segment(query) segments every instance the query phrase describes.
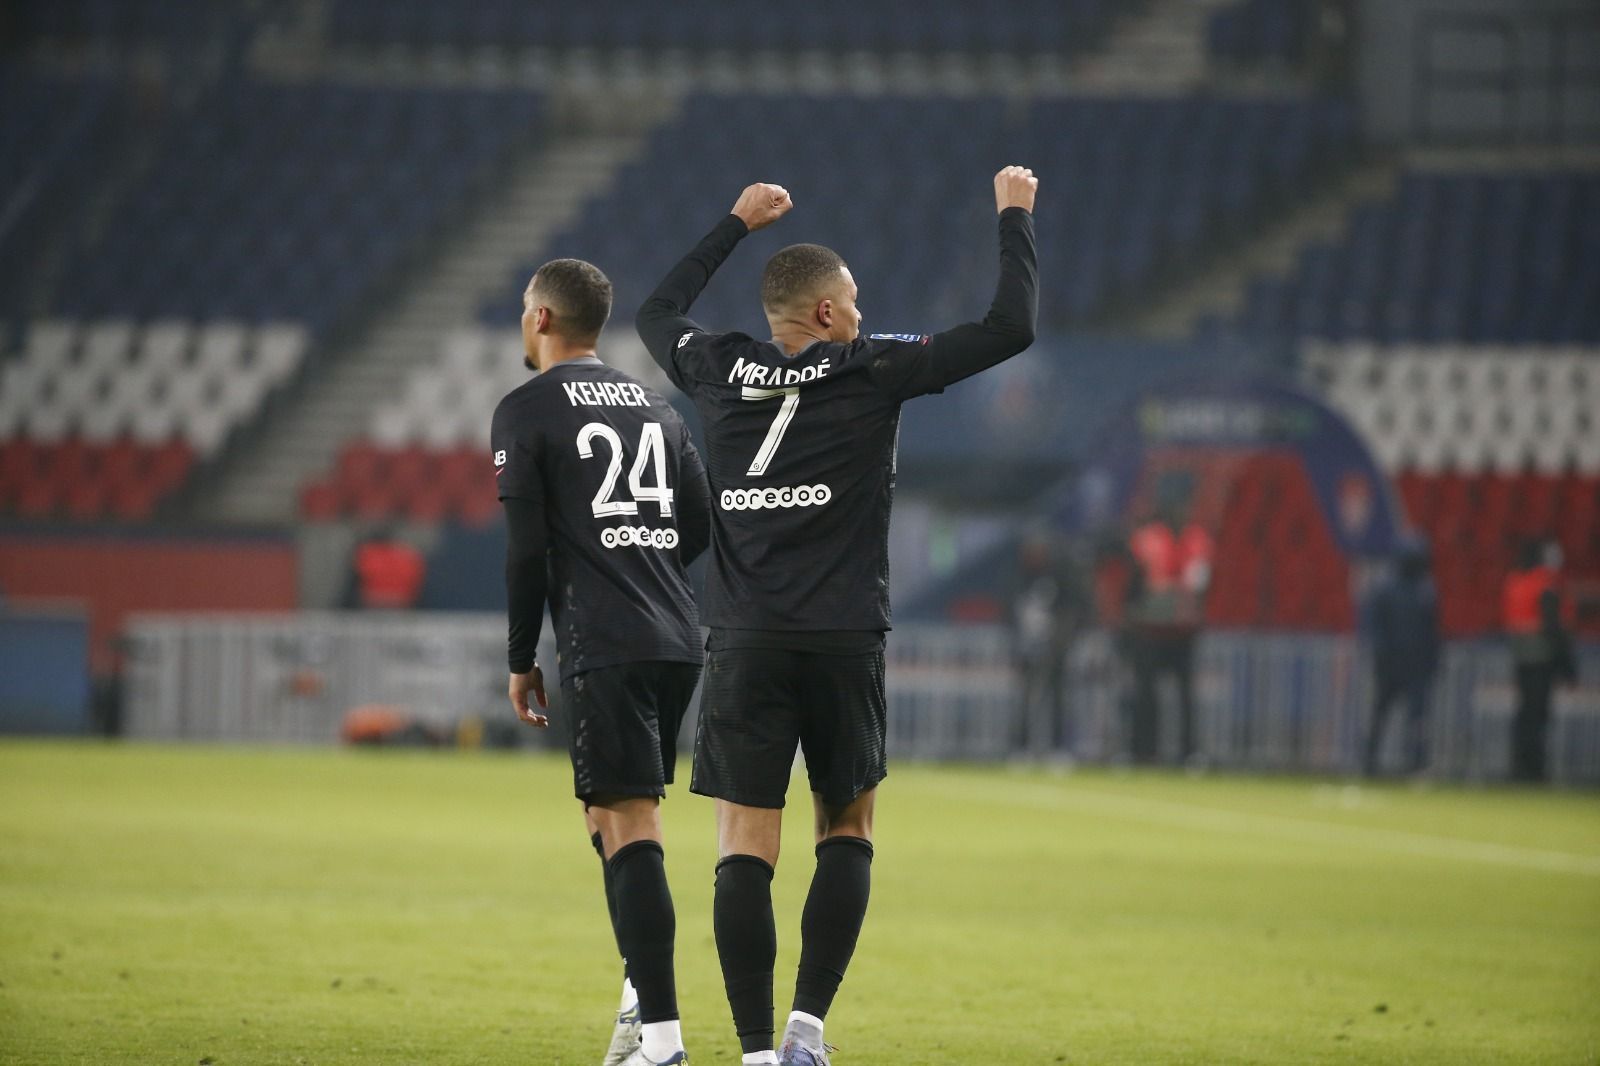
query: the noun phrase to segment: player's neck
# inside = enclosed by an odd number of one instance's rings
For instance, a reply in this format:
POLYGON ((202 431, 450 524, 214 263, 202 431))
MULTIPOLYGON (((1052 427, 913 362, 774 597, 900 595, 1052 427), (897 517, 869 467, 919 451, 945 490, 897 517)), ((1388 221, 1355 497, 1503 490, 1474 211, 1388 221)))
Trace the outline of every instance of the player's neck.
POLYGON ((829 340, 827 335, 813 328, 797 323, 785 323, 774 326, 772 340, 788 355, 793 355, 803 350, 816 342, 829 340))
POLYGON ((557 365, 588 357, 597 357, 596 350, 593 345, 546 344, 536 354, 535 362, 540 372, 545 372, 557 365))

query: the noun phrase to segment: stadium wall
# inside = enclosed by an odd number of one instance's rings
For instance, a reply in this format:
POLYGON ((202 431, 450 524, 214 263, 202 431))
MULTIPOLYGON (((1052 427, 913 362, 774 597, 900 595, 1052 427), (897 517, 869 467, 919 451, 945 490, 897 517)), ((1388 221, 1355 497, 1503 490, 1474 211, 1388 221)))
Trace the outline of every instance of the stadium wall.
POLYGON ((97 678, 114 674, 121 660, 118 644, 125 616, 136 611, 290 611, 298 606, 298 561, 294 543, 286 537, 208 539, 192 536, 86 533, 81 535, 0 533, 0 588, 9 600, 24 603, 30 600, 74 601, 83 605, 90 618, 90 669, 97 678))

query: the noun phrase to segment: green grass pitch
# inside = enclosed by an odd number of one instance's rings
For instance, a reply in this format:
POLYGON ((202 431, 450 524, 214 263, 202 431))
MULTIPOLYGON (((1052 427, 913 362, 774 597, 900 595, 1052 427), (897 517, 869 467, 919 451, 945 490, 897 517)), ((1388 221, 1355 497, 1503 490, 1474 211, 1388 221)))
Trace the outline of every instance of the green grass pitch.
MULTIPOLYGON (((1487 789, 1354 788, 1338 782, 1082 772, 1065 774, 899 765, 882 789, 872 907, 855 961, 827 1025, 837 1064, 1600 1063, 1600 796, 1487 789)), ((607 1041, 620 973, 603 915, 597 862, 583 836, 564 758, 484 754, 261 750, 8 742, 0 745, 0 1063, 596 1064, 607 1041)), ((678 907, 680 996, 691 1057, 701 1066, 739 1061, 711 938, 712 806, 679 786, 665 808, 668 863, 678 907)), ((777 983, 781 1027, 796 961, 798 915, 811 870, 807 803, 792 793, 786 853, 775 883, 781 945, 777 983)))

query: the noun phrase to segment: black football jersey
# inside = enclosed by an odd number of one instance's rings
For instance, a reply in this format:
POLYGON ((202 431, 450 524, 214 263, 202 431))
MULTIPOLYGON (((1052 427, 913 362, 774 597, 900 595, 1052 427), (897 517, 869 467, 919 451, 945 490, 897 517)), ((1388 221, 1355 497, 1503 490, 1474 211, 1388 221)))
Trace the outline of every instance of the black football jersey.
POLYGON ((542 510, 547 547, 548 595, 563 677, 602 666, 649 660, 700 662, 700 626, 684 564, 705 545, 706 531, 704 470, 682 419, 658 393, 591 356, 556 365, 508 394, 494 411, 491 439, 499 497, 532 502, 542 510))
POLYGON ((916 391, 905 373, 928 338, 865 338, 849 344, 819 342, 789 357, 777 345, 737 333, 717 334, 691 331, 680 337, 669 371, 675 384, 695 401, 705 432, 714 530, 704 609, 707 625, 726 628, 802 630, 884 630, 890 621, 887 541, 895 482, 895 459, 901 403, 916 391))
POLYGON ((843 343, 819 341, 793 354, 742 333, 708 333, 685 315, 693 300, 747 230, 736 216, 725 217, 670 273, 636 315, 640 337, 676 386, 692 398, 702 418, 710 487, 713 537, 703 613, 708 625, 721 629, 810 631, 884 630, 890 625, 888 535, 894 489, 900 406, 909 398, 934 392, 1018 353, 1031 345, 1037 313, 1037 274, 1032 217, 1027 211, 1010 207, 999 216, 1000 277, 989 313, 981 323, 967 323, 933 335, 878 334, 843 343))

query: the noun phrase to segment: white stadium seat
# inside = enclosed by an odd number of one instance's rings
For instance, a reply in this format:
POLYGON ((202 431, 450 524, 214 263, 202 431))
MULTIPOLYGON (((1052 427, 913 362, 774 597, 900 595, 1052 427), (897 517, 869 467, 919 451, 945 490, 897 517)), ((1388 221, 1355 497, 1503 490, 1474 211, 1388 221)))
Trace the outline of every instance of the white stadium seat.
POLYGON ((280 324, 263 327, 256 331, 253 347, 255 361, 261 368, 270 387, 276 387, 291 379, 298 370, 303 360, 308 343, 307 335, 303 329, 297 326, 280 324))
POLYGON ((72 359, 79 344, 80 330, 76 322, 59 320, 37 320, 30 325, 24 345, 23 358, 37 365, 58 364, 72 359))
POLYGON ((189 322, 180 320, 167 320, 147 325, 139 337, 137 348, 137 360, 140 364, 158 368, 175 369, 187 359, 194 332, 189 322))

